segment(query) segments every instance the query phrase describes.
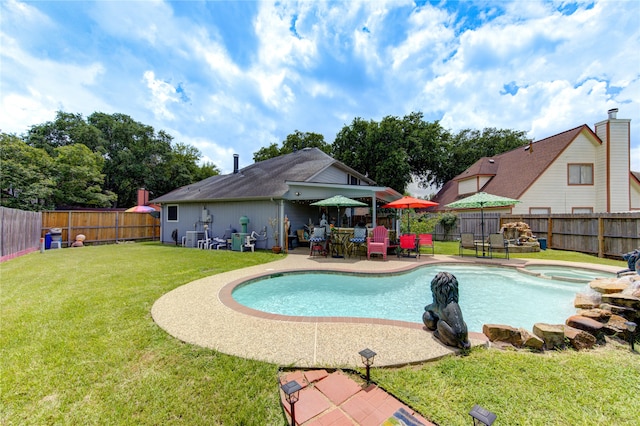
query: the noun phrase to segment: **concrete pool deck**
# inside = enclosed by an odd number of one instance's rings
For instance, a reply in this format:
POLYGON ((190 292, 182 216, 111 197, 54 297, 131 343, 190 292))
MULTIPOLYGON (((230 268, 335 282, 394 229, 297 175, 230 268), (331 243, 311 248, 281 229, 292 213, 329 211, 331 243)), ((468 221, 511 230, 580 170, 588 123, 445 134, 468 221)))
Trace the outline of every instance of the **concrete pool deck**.
MULTIPOLYGON (((520 266, 528 264, 568 265, 564 262, 538 262, 528 259, 478 259, 470 257, 422 255, 419 259, 389 256, 388 260, 359 258, 309 257, 309 249, 299 248, 277 261, 214 275, 186 284, 164 295, 155 302, 151 310, 154 321, 171 335, 182 341, 239 357, 264 361, 288 367, 360 368, 362 364, 358 352, 367 347, 376 352, 375 366, 390 366, 420 363, 456 353, 454 349, 442 344, 420 324, 376 319, 344 318, 289 317, 256 311, 237 304, 231 297, 231 288, 242 282, 260 276, 292 271, 339 271, 369 273, 387 273, 402 272, 420 266, 437 263, 474 263, 520 266)), ((571 266, 614 272, 619 268, 598 265, 570 263, 571 266)), ((486 338, 482 333, 470 333, 471 344, 475 346, 488 344, 486 338)), ((425 299, 425 305, 432 301, 425 299)))

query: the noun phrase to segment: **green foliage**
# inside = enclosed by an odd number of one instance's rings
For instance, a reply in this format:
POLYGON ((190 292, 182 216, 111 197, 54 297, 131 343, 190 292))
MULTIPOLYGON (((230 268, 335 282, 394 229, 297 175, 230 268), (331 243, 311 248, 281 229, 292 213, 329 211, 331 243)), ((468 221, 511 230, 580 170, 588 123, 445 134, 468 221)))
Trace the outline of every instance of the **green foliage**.
POLYGON ((253 158, 254 162, 262 161, 282 155, 291 153, 306 148, 311 148, 316 147, 328 154, 331 152, 331 146, 324 141, 324 136, 320 134, 311 132, 300 132, 299 130, 295 130, 295 132, 288 135, 282 143, 282 147, 279 148, 277 144, 273 143, 266 147, 260 149, 254 153, 253 158))
MULTIPOLYGON (((23 140, 32 147, 40 148, 53 158, 61 155, 59 150, 66 147, 83 145, 92 153, 100 157, 100 170, 96 170, 103 178, 97 178, 94 160, 87 158, 83 161, 72 160, 69 164, 61 159, 53 165, 54 170, 67 164, 63 169, 54 171, 64 184, 56 189, 53 205, 96 206, 131 206, 135 204, 137 189, 144 187, 157 197, 180 186, 199 181, 220 172, 212 163, 197 165, 202 153, 194 147, 180 142, 173 143, 173 137, 162 130, 157 132, 150 126, 137 122, 127 115, 95 112, 85 120, 81 114, 73 114, 59 111, 54 121, 32 126, 23 140), (78 178, 80 182, 74 183, 64 178, 74 176, 78 178)), ((86 155, 77 151, 72 157, 86 155)), ((69 152, 62 159, 69 159, 69 152)))
POLYGON ((437 218, 438 223, 444 228, 444 239, 447 240, 449 235, 451 231, 457 224, 458 216, 454 213, 450 212, 446 212, 439 215, 437 218))
POLYGON ((442 185, 464 171, 483 157, 492 157, 530 143, 525 132, 505 129, 486 128, 482 131, 469 129, 464 129, 454 135, 448 134, 442 139, 436 156, 438 161, 430 163, 430 168, 420 171, 423 173, 416 173, 419 177, 420 182, 426 185, 432 184, 438 186, 442 185))
MULTIPOLYGON (((281 257, 265 251, 247 257, 247 253, 188 249, 154 243, 91 246, 80 249, 53 250, 24 256, 2 263, 0 359, 1 418, 3 424, 113 424, 264 425, 284 425, 276 383, 277 365, 230 356, 205 348, 200 348, 174 339, 154 324, 150 313, 153 303, 164 294, 188 282, 227 271, 262 264, 281 257)), ((475 349, 467 357, 446 357, 434 362, 403 368, 375 368, 371 376, 375 381, 417 409, 429 419, 444 425, 468 425, 468 409, 477 403, 497 413, 499 424, 636 425, 640 365, 627 346, 608 345, 606 349, 578 352, 568 350, 542 354, 475 349)), ((625 263, 572 252, 550 250, 530 255, 581 262, 600 262, 622 267, 625 263)), ((457 254, 457 242, 436 242, 436 253, 457 254)))
POLYGON ((100 173, 103 163, 103 159, 99 154, 91 152, 84 144, 74 144, 54 148, 54 176, 57 183, 53 195, 53 201, 56 206, 106 207, 116 200, 116 195, 110 192, 103 193, 102 188, 104 180, 104 175, 100 173))
POLYGON ((44 149, 31 147, 14 135, 0 133, 0 189, 2 193, 0 200, 2 206, 24 210, 37 211, 53 208, 52 197, 56 184, 52 176, 53 161, 44 149))

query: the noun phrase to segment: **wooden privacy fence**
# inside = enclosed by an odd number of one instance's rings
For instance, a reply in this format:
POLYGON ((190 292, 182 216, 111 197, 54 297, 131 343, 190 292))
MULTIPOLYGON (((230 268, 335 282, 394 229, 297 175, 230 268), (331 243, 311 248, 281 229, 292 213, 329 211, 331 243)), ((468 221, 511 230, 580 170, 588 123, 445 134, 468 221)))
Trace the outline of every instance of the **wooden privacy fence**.
POLYGON ((547 238, 547 247, 555 249, 568 250, 595 254, 601 257, 620 257, 624 254, 640 247, 640 212, 635 213, 609 213, 575 214, 533 215, 502 215, 500 224, 521 221, 528 224, 535 236, 547 238))
POLYGON ((130 213, 119 211, 47 211, 42 213, 42 237, 53 228, 60 228, 62 232, 62 246, 67 247, 71 245, 79 233, 85 235, 85 244, 100 244, 113 243, 121 241, 152 240, 159 239, 160 229, 160 221, 149 214, 143 213, 130 213))
MULTIPOLYGON (((474 212, 472 213, 461 213, 457 214, 458 218, 456 225, 445 236, 445 232, 444 228, 441 224, 437 223, 434 231, 434 236, 436 240, 448 240, 459 239, 461 233, 472 233, 479 238, 482 234, 482 216, 480 212, 474 212)), ((490 234, 499 232, 501 226, 500 221, 500 214, 493 212, 484 212, 484 235, 487 236, 490 234)))
POLYGON ((40 245, 40 237, 42 222, 42 217, 40 212, 34 212, 18 210, 4 207, 0 207, 0 221, 1 225, 0 246, 0 257, 1 261, 7 260, 39 249, 40 245))

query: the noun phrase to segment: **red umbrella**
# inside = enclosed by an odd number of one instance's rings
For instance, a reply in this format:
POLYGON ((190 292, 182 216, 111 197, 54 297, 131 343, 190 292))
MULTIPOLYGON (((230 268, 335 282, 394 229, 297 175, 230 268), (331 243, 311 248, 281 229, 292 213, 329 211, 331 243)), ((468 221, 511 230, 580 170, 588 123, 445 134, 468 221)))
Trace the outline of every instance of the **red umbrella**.
MULTIPOLYGON (((392 202, 386 204, 381 207, 384 208, 407 209, 413 208, 412 209, 426 208, 438 205, 438 203, 428 200, 420 199, 409 196, 405 196, 401 198, 392 202)), ((408 221, 408 232, 410 232, 410 224, 408 221)))

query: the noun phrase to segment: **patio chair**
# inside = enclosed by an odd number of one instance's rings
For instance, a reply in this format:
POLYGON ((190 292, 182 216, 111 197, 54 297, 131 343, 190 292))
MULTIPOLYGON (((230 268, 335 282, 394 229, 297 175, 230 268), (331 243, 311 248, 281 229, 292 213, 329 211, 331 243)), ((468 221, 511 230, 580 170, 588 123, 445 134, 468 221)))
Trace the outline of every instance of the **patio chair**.
POLYGON ((221 248, 227 249, 231 248, 231 244, 232 234, 236 231, 233 229, 226 229, 224 234, 220 237, 214 237, 210 245, 209 244, 209 249, 214 249, 218 250, 221 248))
POLYGON ((246 235, 245 239, 245 243, 240 247, 240 251, 243 252, 245 248, 250 249, 252 253, 253 252, 255 251, 255 243, 258 235, 254 230, 251 235, 246 235))
POLYGON ((362 226, 354 226, 354 232, 353 237, 349 239, 350 245, 350 255, 354 255, 355 253, 359 253, 361 248, 363 247, 366 242, 367 238, 367 233, 368 231, 366 227, 362 226))
POLYGON ((208 230, 209 229, 205 229, 204 232, 204 238, 202 239, 197 240, 197 247, 200 249, 208 249, 210 244, 213 240, 209 237, 208 230))
POLYGON ((399 241, 399 245, 397 255, 399 257, 404 256, 408 257, 412 257, 411 252, 416 252, 415 257, 418 258, 419 254, 416 238, 416 234, 406 234, 400 236, 399 241))
POLYGON ((326 227, 315 227, 312 235, 309 239, 310 243, 310 256, 313 256, 316 252, 318 255, 322 255, 326 257, 328 253, 326 245, 327 241, 326 236, 326 227))
POLYGON ((310 245, 309 236, 308 232, 307 231, 306 233, 304 229, 300 229, 296 230, 298 242, 299 245, 303 245, 308 246, 310 245))
POLYGON ((465 249, 474 250, 476 249, 475 242, 475 238, 473 233, 462 233, 461 236, 459 247, 459 254, 462 258, 463 257, 463 253, 465 249))
POLYGON ((501 233, 496 233, 494 234, 490 234, 488 240, 489 249, 489 253, 490 257, 493 257, 493 251, 504 251, 506 259, 509 259, 509 247, 508 242, 501 233))
POLYGON ((432 254, 433 256, 435 253, 435 249, 433 241, 432 234, 419 234, 418 239, 418 247, 419 245, 418 253, 420 254, 421 250, 420 250, 422 247, 431 248, 432 254))
POLYGON ((372 236, 367 238, 367 257, 369 260, 372 254, 382 254, 384 260, 388 259, 387 258, 387 250, 389 246, 388 230, 383 226, 378 226, 373 229, 372 236))

